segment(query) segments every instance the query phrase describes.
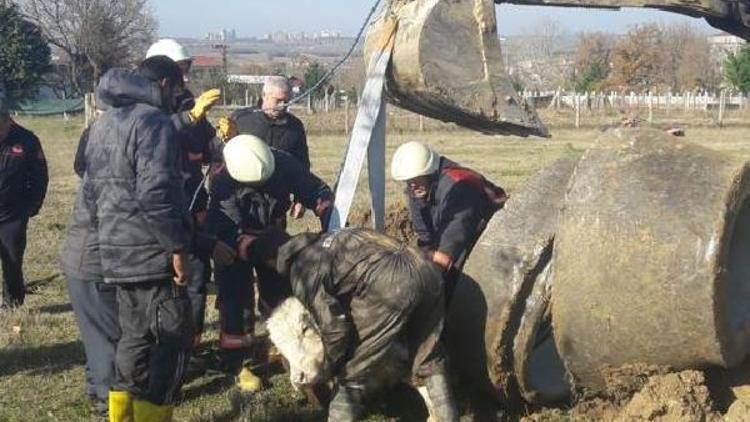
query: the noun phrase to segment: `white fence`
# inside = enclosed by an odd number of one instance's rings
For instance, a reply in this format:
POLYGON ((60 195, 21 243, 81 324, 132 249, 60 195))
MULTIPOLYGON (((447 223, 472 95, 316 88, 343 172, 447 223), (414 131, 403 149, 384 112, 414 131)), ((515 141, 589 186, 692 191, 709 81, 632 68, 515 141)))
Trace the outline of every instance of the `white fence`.
POLYGON ((533 102, 537 107, 562 108, 566 107, 574 109, 576 108, 593 109, 620 108, 630 109, 637 108, 649 108, 663 110, 677 110, 681 109, 688 111, 718 109, 722 106, 727 109, 742 109, 748 105, 748 96, 733 91, 708 92, 655 93, 587 92, 580 93, 558 90, 556 91, 524 91, 520 94, 525 98, 533 102))

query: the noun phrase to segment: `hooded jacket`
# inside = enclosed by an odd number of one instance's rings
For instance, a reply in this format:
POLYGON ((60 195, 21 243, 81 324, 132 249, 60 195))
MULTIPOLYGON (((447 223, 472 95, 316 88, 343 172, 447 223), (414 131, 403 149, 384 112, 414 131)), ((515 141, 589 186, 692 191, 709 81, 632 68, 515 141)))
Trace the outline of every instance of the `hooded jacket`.
POLYGON ((445 309, 441 275, 433 264, 426 260, 419 251, 404 245, 384 235, 368 229, 343 229, 332 233, 318 234, 305 233, 294 237, 278 249, 277 266, 279 273, 289 278, 294 296, 298 298, 312 314, 324 344, 326 361, 333 376, 373 388, 400 380, 411 369, 416 376, 425 377, 444 371, 444 354, 439 341, 442 332, 445 309))
POLYGON ((159 86, 135 72, 125 69, 112 69, 103 76, 98 87, 99 98, 109 109, 91 126, 86 153, 86 173, 81 188, 82 204, 75 211, 89 215, 74 216, 74 222, 91 227, 81 227, 78 234, 69 239, 84 249, 91 245, 81 237, 95 231, 101 260, 101 271, 106 282, 121 283, 155 281, 172 278, 172 254, 190 247, 191 228, 180 172, 180 151, 176 136, 175 118, 162 102, 159 86))

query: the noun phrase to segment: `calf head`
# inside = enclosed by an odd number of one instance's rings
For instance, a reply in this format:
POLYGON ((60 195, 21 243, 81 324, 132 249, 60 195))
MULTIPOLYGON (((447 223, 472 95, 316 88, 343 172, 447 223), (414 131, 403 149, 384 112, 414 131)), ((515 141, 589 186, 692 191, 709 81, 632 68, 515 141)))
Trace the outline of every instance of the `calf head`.
POLYGON ((316 384, 325 380, 324 353, 323 343, 317 327, 310 313, 298 299, 292 297, 287 299, 276 308, 266 323, 270 339, 289 363, 291 384, 296 388, 316 384))

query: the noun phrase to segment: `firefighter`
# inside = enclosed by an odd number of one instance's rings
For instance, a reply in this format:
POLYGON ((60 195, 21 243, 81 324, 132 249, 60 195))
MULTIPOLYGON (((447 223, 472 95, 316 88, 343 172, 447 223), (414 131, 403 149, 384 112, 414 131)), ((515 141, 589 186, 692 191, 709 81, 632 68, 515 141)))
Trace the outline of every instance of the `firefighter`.
POLYGON ((397 181, 405 182, 412 225, 418 236, 418 244, 430 260, 440 267, 443 272, 447 291, 446 298, 449 299, 462 268, 472 248, 493 214, 502 208, 507 198, 505 191, 491 182, 475 171, 461 166, 436 152, 420 142, 408 142, 397 149, 392 159, 391 172, 392 178, 397 181))
MULTIPOLYGON (((328 421, 355 421, 363 415, 366 402, 382 390, 402 380, 411 372, 421 393, 425 397, 432 420, 444 422, 458 420, 447 376, 446 357, 440 338, 445 314, 443 284, 440 273, 417 249, 406 246, 387 236, 368 229, 344 229, 324 234, 300 234, 287 241, 281 236, 266 235, 249 242, 249 253, 260 255, 258 259, 275 259, 278 271, 289 278, 294 296, 310 313, 314 322, 311 332, 320 334, 323 346, 323 358, 319 368, 310 374, 293 369, 309 367, 308 361, 315 358, 315 350, 299 350, 303 353, 287 353, 295 387, 309 388, 328 379, 335 380, 334 396, 329 406, 328 421), (303 358, 296 362, 295 356, 303 358)), ((286 301, 272 316, 268 324, 270 334, 283 354, 298 345, 315 344, 306 340, 283 344, 284 335, 274 331, 275 326, 289 326, 294 319, 282 314, 287 324, 273 324, 278 312, 283 310, 286 301)), ((303 329, 300 336, 306 336, 307 331, 303 329)))
MULTIPOLYGON (((85 175, 82 187, 83 212, 94 222, 103 280, 115 286, 120 330, 121 334, 116 346, 114 383, 109 393, 109 414, 112 421, 171 421, 173 406, 179 392, 191 345, 193 331, 189 301, 185 289, 190 277, 191 220, 186 208, 180 173, 180 152, 173 114, 184 85, 181 69, 166 56, 154 56, 142 62, 136 71, 113 69, 105 74, 99 84, 99 98, 110 106, 91 128, 86 153, 85 175)), ((192 121, 198 121, 207 108, 197 107, 187 112, 192 121)))
MULTIPOLYGON (((228 142, 224 148, 224 165, 215 170, 211 180, 211 197, 207 224, 209 232, 225 243, 234 247, 238 253, 238 259, 231 265, 215 268, 221 322, 220 345, 223 351, 225 368, 231 374, 243 374, 242 364, 253 343, 255 307, 253 289, 253 268, 257 275, 261 308, 270 310, 290 294, 288 282, 277 274, 275 268, 250 261, 244 246, 250 235, 276 228, 283 229, 283 222, 291 204, 290 196, 294 195, 308 208, 314 210, 322 223, 327 221, 333 196, 329 187, 288 153, 271 148, 260 139, 251 135, 239 135, 228 142)), ((240 378, 239 387, 243 388, 240 378)))
POLYGON ((23 273, 23 261, 26 245, 26 235, 29 219, 37 215, 44 201, 48 184, 48 173, 46 161, 39 139, 30 131, 17 124, 11 117, 6 102, 0 96, 0 259, 2 263, 3 295, 2 308, 11 308, 21 306, 24 302, 26 292, 23 273))
MULTIPOLYGON (((178 131, 177 136, 181 151, 182 163, 182 172, 187 203, 193 217, 196 232, 199 236, 197 247, 201 248, 191 255, 192 277, 187 289, 190 300, 195 330, 193 344, 199 346, 204 327, 207 292, 207 286, 211 278, 211 265, 207 254, 216 246, 210 237, 203 236, 207 209, 208 195, 203 183, 204 176, 202 166, 211 162, 210 144, 216 135, 216 131, 206 118, 203 117, 190 124, 182 125, 178 131)), ((185 47, 172 39, 161 39, 151 45, 146 54, 146 58, 161 55, 166 56, 175 61, 182 71, 184 83, 188 83, 193 59, 185 47)), ((186 88, 177 100, 177 113, 191 110, 196 104, 196 98, 186 88)), ((210 90, 201 96, 213 104, 219 99, 219 90, 210 90)))

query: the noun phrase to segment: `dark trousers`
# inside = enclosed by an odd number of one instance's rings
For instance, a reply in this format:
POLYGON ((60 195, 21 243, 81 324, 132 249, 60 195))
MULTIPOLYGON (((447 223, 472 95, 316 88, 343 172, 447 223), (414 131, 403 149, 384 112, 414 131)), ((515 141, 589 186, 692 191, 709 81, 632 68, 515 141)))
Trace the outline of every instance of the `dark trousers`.
POLYGON ((81 280, 67 276, 67 285, 70 299, 84 347, 86 358, 85 372, 87 394, 100 400, 106 402, 108 397, 108 393, 115 380, 115 370, 114 366, 116 345, 120 335, 120 330, 117 317, 116 289, 114 285, 105 284, 102 280, 81 280))
MULTIPOLYGON (((222 338, 254 333, 255 321, 255 303, 253 265, 247 262, 237 261, 231 265, 216 269, 215 274, 217 284, 222 338)), ((284 281, 275 271, 257 266, 255 272, 257 276, 260 301, 259 308, 266 314, 292 293, 289 283, 284 281)), ((230 372, 237 372, 250 351, 246 346, 234 345, 229 342, 222 343, 225 369, 230 372)))
POLYGON ((187 365, 194 331, 192 322, 190 302, 185 289, 175 285, 171 279, 156 282, 117 284, 118 317, 121 330, 121 337, 117 345, 115 362, 116 378, 113 390, 130 392, 138 399, 161 405, 172 404, 177 399, 187 365))
POLYGON ((207 287, 210 280, 211 272, 210 262, 202 259, 194 255, 189 262, 193 270, 192 277, 187 287, 187 292, 191 305, 193 322, 196 336, 200 336, 204 330, 205 314, 207 295, 207 287))
POLYGON ((23 259, 26 246, 26 234, 28 218, 21 218, 0 223, 0 261, 2 262, 3 284, 3 304, 7 306, 19 306, 23 304, 25 296, 25 292, 23 272, 23 259))
POLYGON ((265 309, 264 314, 273 309, 292 293, 289 283, 275 271, 259 266, 253 267, 250 263, 238 261, 231 265, 217 269, 215 273, 218 289, 218 298, 221 317, 221 331, 228 334, 244 334, 253 332, 255 321, 255 305, 253 269, 258 279, 259 296, 262 303, 259 307, 265 309))

